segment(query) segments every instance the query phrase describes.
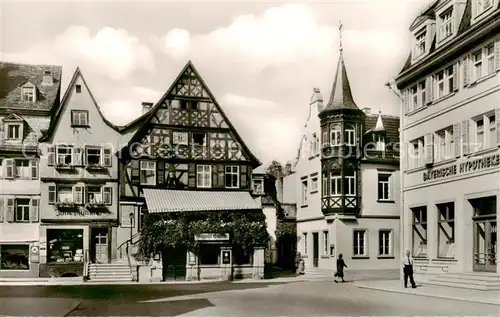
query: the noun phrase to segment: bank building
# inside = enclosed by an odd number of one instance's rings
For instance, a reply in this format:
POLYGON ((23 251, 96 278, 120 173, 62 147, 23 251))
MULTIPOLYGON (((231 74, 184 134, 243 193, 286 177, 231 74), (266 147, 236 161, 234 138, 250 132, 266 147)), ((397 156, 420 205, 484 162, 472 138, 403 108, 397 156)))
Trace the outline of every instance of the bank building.
POLYGON ((486 290, 500 289, 497 243, 498 239, 500 162, 499 158, 500 124, 500 87, 499 83, 500 57, 500 18, 499 1, 435 1, 415 19, 410 28, 412 48, 404 67, 390 85, 395 92, 401 96, 401 139, 404 157, 401 161, 402 181, 402 219, 403 249, 410 250, 414 258, 416 279, 434 284, 486 290))

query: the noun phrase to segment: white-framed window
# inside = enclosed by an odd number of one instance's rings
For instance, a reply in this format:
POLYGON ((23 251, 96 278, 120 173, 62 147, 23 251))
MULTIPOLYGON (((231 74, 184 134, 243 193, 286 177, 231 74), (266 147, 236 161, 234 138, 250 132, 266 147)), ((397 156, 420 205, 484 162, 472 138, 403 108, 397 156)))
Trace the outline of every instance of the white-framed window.
POLYGON ((383 201, 387 201, 391 200, 391 196, 390 179, 393 175, 390 173, 378 173, 378 200, 383 201))
POLYGON ((303 180, 302 183, 302 194, 301 196, 302 206, 306 206, 307 204, 308 185, 308 184, 307 180, 303 180))
POLYGON ((337 146, 341 145, 341 128, 339 124, 332 124, 330 127, 330 144, 333 146, 337 146))
POLYGON ((435 74, 436 91, 437 97, 438 98, 443 97, 445 94, 445 85, 444 74, 444 70, 442 70, 435 74))
POLYGON ((334 172, 332 171, 330 175, 330 196, 338 196, 342 195, 342 189, 341 185, 342 179, 341 174, 338 172, 334 172))
POLYGON ((356 179, 355 172, 353 171, 351 172, 346 172, 346 174, 344 176, 344 195, 349 196, 355 196, 356 194, 356 179))
POLYGON ((385 140, 384 136, 380 134, 376 134, 375 136, 374 134, 374 138, 376 145, 376 150, 379 151, 385 151, 385 140))
POLYGON ((260 194, 264 193, 263 179, 254 179, 253 182, 253 189, 256 194, 260 194))
POLYGON ((56 149, 56 164, 59 165, 71 165, 72 161, 72 147, 68 146, 57 146, 56 149))
POLYGON ((498 120, 495 116, 494 114, 488 116, 489 129, 488 138, 488 143, 490 148, 495 147, 497 146, 498 142, 497 137, 496 124, 496 120, 498 120))
POLYGON ((436 149, 434 152, 434 159, 437 161, 442 161, 450 159, 455 157, 454 138, 453 130, 453 126, 451 126, 436 132, 436 149))
POLYGON ((11 140, 22 140, 22 124, 20 123, 9 123, 5 125, 6 129, 6 139, 11 140))
POLYGON ((308 235, 307 233, 303 233, 304 241, 304 245, 303 243, 304 249, 304 255, 307 255, 308 250, 307 245, 308 247, 308 240, 307 242, 308 235))
POLYGON ((19 178, 27 179, 31 178, 30 160, 26 159, 16 159, 15 162, 15 176, 19 178))
POLYGON ((421 207, 416 207, 411 209, 413 215, 412 226, 412 238, 413 242, 412 253, 414 257, 427 257, 427 209, 426 205, 421 207))
POLYGON ((344 132, 344 139, 345 137, 344 143, 351 146, 355 145, 355 140, 356 142, 355 135, 355 127, 352 125, 347 125, 344 132))
POLYGON ((34 102, 36 101, 35 92, 35 87, 22 87, 22 101, 27 102, 34 102))
POLYGON ((392 256, 392 230, 388 230, 386 229, 384 230, 379 230, 379 238, 378 236, 379 242, 379 256, 392 256))
POLYGON ((323 255, 327 256, 328 254, 329 256, 329 232, 327 231, 323 231, 323 255))
POLYGON ((488 10, 492 7, 493 3, 493 1, 491 0, 476 0, 477 9, 476 11, 476 15, 479 15, 488 10))
POLYGON ((140 161, 140 184, 143 185, 156 185, 156 162, 154 161, 140 161))
POLYGON ((317 191, 318 191, 318 177, 316 176, 311 178, 311 193, 313 193, 317 191))
POLYGON ((93 203, 102 203, 103 199, 102 198, 102 191, 100 186, 87 186, 87 196, 85 201, 92 204, 93 203))
POLYGON ((485 145, 485 135, 484 118, 482 118, 475 121, 476 127, 476 132, 475 145, 476 151, 478 151, 484 149, 485 145))
POLYGON ((188 145, 188 132, 184 132, 174 131, 173 132, 172 138, 173 144, 182 145, 188 145))
POLYGON ((475 151, 479 151, 483 149, 497 147, 497 143, 496 118, 494 113, 489 113, 476 117, 474 120, 475 125, 474 129, 475 137, 475 151))
POLYGON ((71 125, 74 126, 88 126, 89 124, 88 115, 89 117, 89 112, 86 110, 72 110, 71 113, 71 125))
POLYGON ((20 198, 15 200, 15 206, 16 210, 15 215, 15 222, 29 222, 30 220, 30 209, 31 201, 29 198, 25 199, 20 199, 20 198))
POLYGON ((440 38, 441 40, 445 39, 453 34, 454 30, 453 17, 453 8, 451 8, 442 14, 441 14, 440 18, 441 22, 440 31, 440 38))
POLYGON ((368 252, 366 251, 368 251, 366 247, 367 241, 367 230, 358 229, 353 231, 353 256, 367 256, 368 252))
POLYGON ((62 203, 72 203, 74 202, 74 198, 73 189, 71 186, 58 186, 57 189, 57 202, 62 203))
MULTIPOLYGON (((419 108, 419 102, 418 89, 418 85, 416 85, 410 88, 410 97, 409 112, 413 111, 419 108)), ((425 103, 425 100, 424 101, 425 103)))
POLYGON ((425 106, 426 102, 426 84, 425 80, 423 81, 421 81, 418 85, 418 97, 416 102, 415 100, 415 109, 425 106))
POLYGON ((438 258, 454 258, 455 252, 455 217, 454 202, 449 203, 439 204, 436 206, 438 210, 438 226, 439 230, 438 239, 438 258))
POLYGON ((228 188, 239 188, 239 166, 225 166, 225 187, 228 188))
POLYGON ((326 197, 329 196, 328 181, 329 183, 329 176, 328 172, 324 172, 322 175, 322 197, 326 197))
POLYGON ((423 159, 424 139, 422 136, 421 138, 415 139, 417 140, 410 141, 409 152, 410 150, 409 157, 409 169, 412 169, 417 168, 422 166, 424 161, 423 159))
POLYGON ((486 46, 484 50, 486 62, 486 66, 485 75, 487 75, 491 74, 495 72, 495 54, 494 43, 491 43, 486 46))
POLYGON ((86 157, 86 163, 89 164, 94 165, 98 165, 102 164, 101 148, 86 148, 86 153, 85 151, 86 157))
POLYGON ((426 50, 426 30, 422 31, 416 35, 415 53, 415 57, 418 57, 424 54, 425 54, 426 50))
POLYGON ((475 80, 482 78, 482 72, 483 74, 482 67, 483 69, 482 56, 482 50, 481 50, 474 52, 472 56, 473 68, 473 75, 475 80))
POLYGON ((212 178, 211 173, 211 165, 197 165, 197 187, 202 188, 211 188, 211 180, 212 178))
POLYGON ((446 79, 445 86, 445 94, 449 94, 453 92, 455 83, 454 84, 455 78, 454 68, 453 65, 448 67, 445 70, 445 81, 446 79))

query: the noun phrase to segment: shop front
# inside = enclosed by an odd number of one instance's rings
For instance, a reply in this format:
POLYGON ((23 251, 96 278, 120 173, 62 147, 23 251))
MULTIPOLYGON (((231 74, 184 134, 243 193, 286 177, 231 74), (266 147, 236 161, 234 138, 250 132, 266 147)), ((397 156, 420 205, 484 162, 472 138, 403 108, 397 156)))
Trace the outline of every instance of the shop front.
POLYGON ((38 224, 30 223, 0 223, 0 278, 33 278, 38 276, 39 266, 39 230, 38 224))

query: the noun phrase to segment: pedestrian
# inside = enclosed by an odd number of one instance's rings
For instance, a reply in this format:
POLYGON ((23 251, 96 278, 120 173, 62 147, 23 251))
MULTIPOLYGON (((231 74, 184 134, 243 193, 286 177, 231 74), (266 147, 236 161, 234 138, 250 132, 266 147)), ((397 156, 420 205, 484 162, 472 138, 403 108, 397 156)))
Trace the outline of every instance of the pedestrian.
POLYGON ((406 252, 406 256, 403 257, 402 265, 403 269, 404 277, 404 287, 407 288, 408 280, 409 277, 410 281, 412 288, 416 288, 417 287, 414 281, 413 276, 413 261, 410 256, 410 252, 408 249, 406 252))
POLYGON ((342 283, 343 282, 347 282, 344 279, 344 275, 343 270, 345 266, 347 269, 347 265, 346 265, 344 260, 343 259, 343 255, 341 254, 339 254, 336 265, 337 267, 337 271, 334 276, 335 276, 335 282, 338 283, 338 282, 337 278, 341 278, 342 283))

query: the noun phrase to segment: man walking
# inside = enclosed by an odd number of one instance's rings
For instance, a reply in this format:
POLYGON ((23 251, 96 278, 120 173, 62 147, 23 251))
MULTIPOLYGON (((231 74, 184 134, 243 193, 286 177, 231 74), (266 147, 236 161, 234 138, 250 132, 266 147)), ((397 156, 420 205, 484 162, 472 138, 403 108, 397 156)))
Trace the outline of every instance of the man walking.
POLYGON ((417 287, 414 281, 413 276, 413 261, 410 257, 410 252, 411 251, 407 250, 406 255, 403 259, 402 264, 404 276, 404 287, 407 288, 408 280, 409 277, 410 281, 412 288, 416 288, 417 287))

